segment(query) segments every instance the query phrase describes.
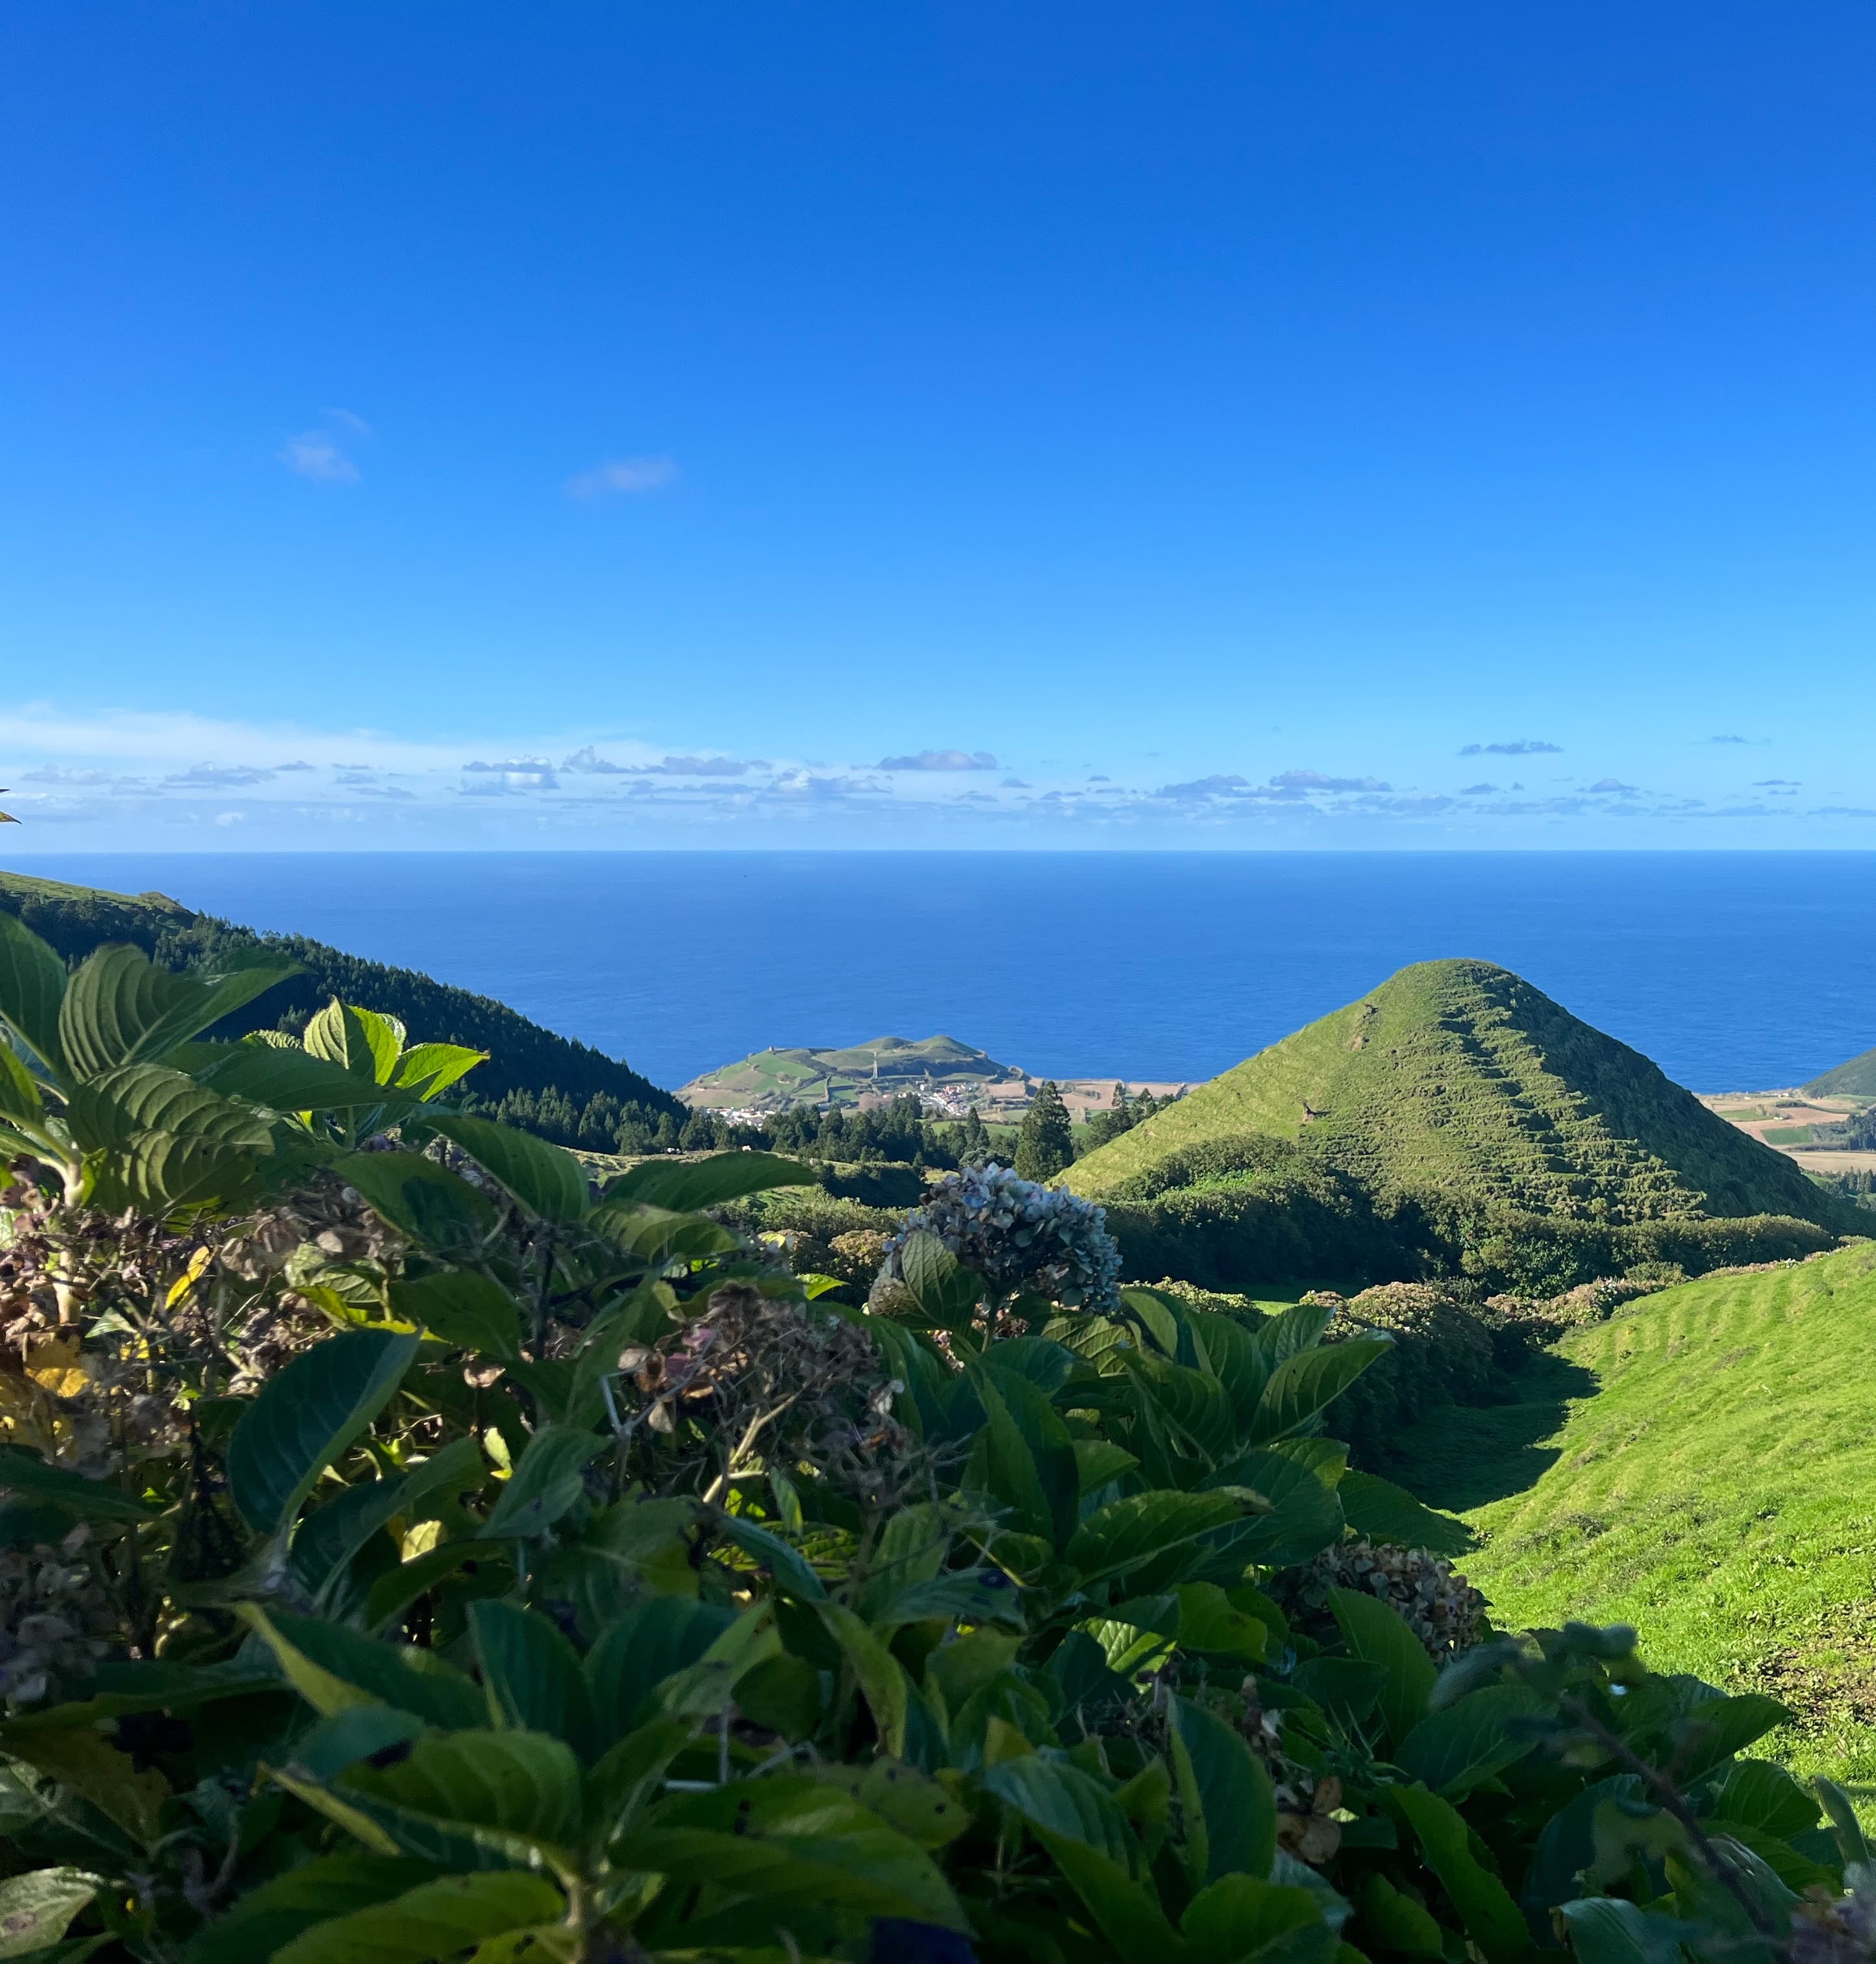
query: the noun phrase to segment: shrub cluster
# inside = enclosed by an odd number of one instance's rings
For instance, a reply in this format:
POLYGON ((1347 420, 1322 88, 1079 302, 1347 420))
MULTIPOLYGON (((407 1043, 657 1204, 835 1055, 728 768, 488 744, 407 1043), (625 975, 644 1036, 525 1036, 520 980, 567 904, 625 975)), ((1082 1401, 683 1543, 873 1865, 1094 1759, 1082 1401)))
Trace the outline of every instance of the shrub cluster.
MULTIPOLYGON (((804 1221, 836 1226, 807 1167, 754 1151, 645 1163, 597 1190, 567 1153, 453 1106, 444 1094, 476 1061, 351 1006, 321 1012, 299 1044, 204 1040, 269 978, 160 979, 134 949, 105 950, 77 971, 0 915, 0 1150, 18 1176, 0 1210, 9 1315, 0 1352, 0 1956, 111 1964, 241 1964, 247 1959, 778 1964, 782 1958, 978 1959, 978 1964, 1335 1964, 1388 1955, 1521 1963, 1563 1936, 1586 1964, 1832 1959, 1865 1927, 1869 1859, 1842 1798, 1743 1755, 1785 1715, 1775 1702, 1650 1674, 1626 1629, 1493 1635, 1450 1561, 1458 1526, 1346 1459, 1325 1417, 1397 1340, 1310 1303, 1268 1318, 1116 1285, 1098 1209, 995 1170, 949 1182, 896 1247, 906 1317, 827 1308, 733 1211, 759 1193, 807 1189, 804 1221), (975 1314, 1009 1297, 1025 1308, 1007 1337, 975 1314)), ((1383 1293, 1403 1331, 1438 1310, 1383 1293)))

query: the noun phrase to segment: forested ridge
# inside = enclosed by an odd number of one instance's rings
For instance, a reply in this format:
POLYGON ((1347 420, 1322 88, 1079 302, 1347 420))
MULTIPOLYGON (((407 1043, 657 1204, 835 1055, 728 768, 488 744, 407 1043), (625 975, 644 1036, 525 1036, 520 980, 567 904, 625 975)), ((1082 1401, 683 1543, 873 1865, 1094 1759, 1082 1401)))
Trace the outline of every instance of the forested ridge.
POLYGON ((489 1061, 475 1073, 474 1096, 502 1118, 598 1150, 617 1150, 618 1127, 630 1123, 651 1136, 662 1117, 681 1125, 688 1112, 678 1100, 623 1062, 538 1025, 502 1003, 409 969, 367 960, 301 935, 265 933, 189 910, 159 893, 130 897, 0 872, 0 905, 72 962, 108 942, 130 942, 172 971, 202 974, 258 958, 293 961, 303 971, 217 1028, 217 1035, 237 1035, 256 1027, 295 1029, 335 997, 393 1016, 433 1038, 489 1051, 489 1061))

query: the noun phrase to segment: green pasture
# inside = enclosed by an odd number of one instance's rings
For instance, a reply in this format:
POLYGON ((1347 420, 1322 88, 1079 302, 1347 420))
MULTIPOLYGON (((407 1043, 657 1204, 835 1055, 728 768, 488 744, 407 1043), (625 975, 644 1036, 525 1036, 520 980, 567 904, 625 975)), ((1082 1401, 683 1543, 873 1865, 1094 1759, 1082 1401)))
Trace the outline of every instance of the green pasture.
POLYGON ((1692 1672, 1726 1689, 1767 1691, 1794 1707, 1799 1720, 1768 1743, 1799 1773, 1827 1773, 1876 1801, 1876 1245, 1862 1244, 1808 1263, 1704 1278, 1646 1298, 1608 1322, 1573 1334, 1522 1374, 1518 1404, 1437 1413, 1402 1442, 1400 1465, 1422 1499, 1464 1514, 1482 1543, 1464 1565, 1506 1627, 1555 1625, 1569 1618, 1636 1624, 1656 1667, 1692 1672))

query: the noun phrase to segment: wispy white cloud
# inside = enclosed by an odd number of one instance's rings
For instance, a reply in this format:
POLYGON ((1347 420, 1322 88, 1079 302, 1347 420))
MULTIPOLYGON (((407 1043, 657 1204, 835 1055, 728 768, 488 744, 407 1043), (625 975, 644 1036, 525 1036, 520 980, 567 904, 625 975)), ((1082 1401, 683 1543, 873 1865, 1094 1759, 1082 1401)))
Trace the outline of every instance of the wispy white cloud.
POLYGON ((667 455, 650 455, 627 457, 604 463, 569 478, 566 488, 571 496, 584 499, 614 494, 641 494, 661 489, 675 481, 679 474, 676 463, 667 455))
POLYGON ((986 751, 968 753, 958 749, 928 749, 916 754, 883 758, 876 768, 885 771, 906 772, 948 772, 996 769, 999 767, 995 757, 986 751))
POLYGON ((194 765, 185 771, 168 775, 164 782, 173 785, 197 787, 247 787, 271 781, 275 774, 271 769, 242 764, 221 764, 204 762, 194 765))
POLYGON ((1563 746, 1544 740, 1524 739, 1485 743, 1471 743, 1463 746, 1458 754, 1462 757, 1483 755, 1517 756, 1561 753, 1563 746))
POLYGON ((335 438, 328 432, 313 429, 289 438, 278 454, 279 460, 298 475, 324 483, 349 483, 358 481, 361 475, 356 464, 340 448, 335 438))
POLYGON ((1390 792, 1393 788, 1390 784, 1371 777, 1357 778, 1326 775, 1313 769, 1291 769, 1273 776, 1269 781, 1272 788, 1281 791, 1308 792, 1390 792))

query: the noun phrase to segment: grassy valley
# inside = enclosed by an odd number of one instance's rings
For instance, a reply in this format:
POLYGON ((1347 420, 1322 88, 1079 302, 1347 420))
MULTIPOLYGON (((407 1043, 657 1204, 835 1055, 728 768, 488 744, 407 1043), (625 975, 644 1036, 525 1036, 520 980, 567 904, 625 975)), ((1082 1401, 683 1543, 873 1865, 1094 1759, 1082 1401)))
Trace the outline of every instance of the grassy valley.
POLYGON ((1728 1690, 1769 1692, 1801 1715, 1778 1747, 1795 1767, 1876 1783, 1876 1449, 1869 1417, 1876 1404, 1876 1247, 1866 1244, 1765 1272, 1714 1275, 1648 1297, 1599 1325, 1571 1334, 1518 1378, 1517 1401, 1472 1410, 1447 1407, 1401 1436, 1390 1466, 1431 1504, 1462 1512, 1481 1542, 1464 1565, 1509 1628, 1580 1618, 1634 1623, 1656 1668, 1692 1672, 1728 1690))

